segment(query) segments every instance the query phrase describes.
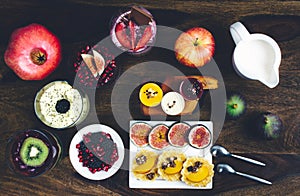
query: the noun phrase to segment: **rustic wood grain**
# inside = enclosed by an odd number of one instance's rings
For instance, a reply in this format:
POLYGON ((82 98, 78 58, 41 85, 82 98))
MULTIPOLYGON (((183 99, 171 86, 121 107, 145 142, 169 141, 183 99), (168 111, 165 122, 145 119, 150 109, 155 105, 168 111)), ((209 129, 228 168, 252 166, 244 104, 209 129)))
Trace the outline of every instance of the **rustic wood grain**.
MULTIPOLYGON (((182 0, 152 1, 143 0, 139 1, 119 0, 104 1, 96 0, 39 1, 35 0, 21 1, 1 1, 0 2, 0 122, 1 129, 0 136, 0 187, 1 195, 157 195, 201 195, 300 195, 299 185, 300 177, 299 165, 300 161, 300 84, 300 54, 300 1, 235 1, 186 1, 182 0), (271 187, 232 175, 215 174, 213 190, 204 191, 194 190, 158 190, 128 189, 128 171, 120 170, 113 177, 103 181, 91 181, 85 179, 75 172, 69 160, 68 153, 68 147, 73 136, 77 132, 76 127, 60 131, 51 129, 42 124, 36 117, 33 108, 33 100, 36 92, 44 85, 53 80, 66 80, 72 83, 74 79, 73 63, 79 50, 86 45, 94 45, 109 34, 109 21, 121 8, 133 4, 142 5, 151 11, 159 25, 163 25, 185 30, 195 26, 201 26, 210 30, 214 35, 216 42, 216 50, 214 59, 218 65, 223 77, 227 91, 237 91, 244 95, 247 102, 247 112, 238 120, 226 120, 222 131, 216 143, 227 147, 231 152, 257 159, 267 163, 266 167, 259 167, 228 158, 215 159, 214 163, 226 162, 232 165, 237 170, 259 176, 270 180, 274 183, 271 187), (44 24, 60 38, 63 48, 63 59, 59 68, 44 81, 22 81, 6 66, 3 57, 11 33, 14 29, 34 22, 44 24), (266 33, 278 41, 282 54, 282 60, 280 68, 280 85, 273 89, 269 89, 257 81, 247 80, 239 77, 234 71, 231 64, 231 55, 235 46, 229 34, 229 26, 236 21, 242 21, 250 32, 266 33), (63 155, 61 160, 53 170, 37 178, 30 179, 17 177, 7 167, 5 163, 5 148, 8 137, 17 130, 22 130, 27 128, 48 129, 58 136, 63 145, 63 155), (261 111, 269 111, 278 114, 284 123, 284 131, 277 140, 264 140, 259 137, 253 125, 253 118, 261 111)), ((124 142, 125 148, 129 148, 128 128, 120 126, 112 116, 112 108, 116 108, 120 112, 123 105, 129 103, 120 98, 118 103, 111 104, 112 85, 103 89, 99 89, 95 92, 87 90, 95 102, 95 107, 91 108, 91 113, 95 112, 97 120, 91 114, 81 126, 96 123, 98 119, 117 130, 124 142)), ((192 74, 193 70, 181 66, 176 60, 172 51, 166 51, 155 47, 148 54, 138 57, 122 55, 115 59, 120 67, 120 74, 137 64, 147 61, 160 61, 171 64, 187 74, 192 74)), ((201 104, 201 120, 209 120, 211 114, 210 97, 208 93, 201 104)), ((139 112, 139 104, 130 104, 130 116, 123 117, 125 123, 132 119, 148 119, 139 112)), ((125 81, 121 84, 124 91, 137 87, 129 81, 125 81)), ((148 78, 146 74, 142 69, 134 74, 148 78)), ((198 115, 188 115, 188 119, 199 120, 198 115)))

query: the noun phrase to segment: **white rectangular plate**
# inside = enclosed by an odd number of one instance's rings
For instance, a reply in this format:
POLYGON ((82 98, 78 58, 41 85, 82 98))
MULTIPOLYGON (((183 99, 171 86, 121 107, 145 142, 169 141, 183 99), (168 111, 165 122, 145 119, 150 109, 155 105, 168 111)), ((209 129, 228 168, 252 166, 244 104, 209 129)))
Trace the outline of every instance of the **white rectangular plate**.
MULTIPOLYGON (((129 167, 129 188, 158 189, 212 189, 213 185, 213 182, 211 182, 205 187, 196 187, 188 185, 181 181, 168 181, 158 178, 153 181, 143 181, 136 179, 131 171, 132 162, 134 159, 136 153, 141 149, 151 150, 161 154, 162 150, 156 150, 148 146, 140 148, 135 145, 130 140, 129 167)), ((168 147, 163 150, 169 150, 173 149, 180 150, 185 153, 186 157, 193 156, 200 156, 212 163, 212 157, 209 151, 212 144, 211 142, 210 145, 204 149, 197 149, 188 145, 182 148, 174 147, 168 147)), ((213 138, 213 123, 210 121, 183 121, 191 126, 201 124, 207 127, 211 132, 211 138, 213 138)), ((164 124, 167 126, 169 126, 176 122, 174 121, 149 121, 132 120, 130 123, 130 127, 135 123, 139 122, 143 122, 148 124, 152 126, 159 124, 164 124)))

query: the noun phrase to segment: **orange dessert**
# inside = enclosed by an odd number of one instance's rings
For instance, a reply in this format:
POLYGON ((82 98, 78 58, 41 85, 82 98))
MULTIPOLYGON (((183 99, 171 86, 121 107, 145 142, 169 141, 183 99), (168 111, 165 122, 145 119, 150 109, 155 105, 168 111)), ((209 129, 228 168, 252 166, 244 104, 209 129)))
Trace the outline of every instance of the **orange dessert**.
POLYGON ((159 85, 158 85, 154 83, 145 83, 141 88, 139 94, 139 98, 142 104, 146 105, 144 106, 153 107, 159 105, 161 101, 163 96, 163 92, 159 85))
POLYGON ((191 158, 187 158, 187 159, 183 165, 183 169, 181 171, 182 178, 180 179, 183 181, 187 184, 193 186, 200 187, 204 187, 212 181, 212 176, 213 178, 214 173, 213 169, 214 165, 210 163, 206 160, 204 158, 198 157, 189 157, 191 158))

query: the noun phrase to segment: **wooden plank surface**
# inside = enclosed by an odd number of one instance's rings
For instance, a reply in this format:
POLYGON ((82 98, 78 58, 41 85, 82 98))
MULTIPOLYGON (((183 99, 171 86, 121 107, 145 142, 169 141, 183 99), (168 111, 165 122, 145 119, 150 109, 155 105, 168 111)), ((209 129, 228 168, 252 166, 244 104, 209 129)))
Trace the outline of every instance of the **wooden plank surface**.
MULTIPOLYGON (((299 169, 300 159, 300 103, 300 54, 300 1, 183 1, 179 0, 155 1, 106 1, 91 0, 45 1, 30 0, 26 1, 17 0, 15 1, 0 1, 0 124, 1 128, 0 137, 0 173, 0 187, 1 195, 28 195, 33 194, 46 195, 179 195, 219 194, 224 195, 300 195, 300 173, 299 169), (117 13, 121 8, 133 4, 139 4, 150 10, 159 25, 169 26, 183 31, 195 26, 201 26, 211 30, 216 40, 216 52, 214 58, 222 74, 227 91, 237 91, 244 95, 248 105, 246 114, 238 120, 226 120, 217 143, 227 147, 231 152, 258 159, 267 163, 267 167, 263 168, 226 158, 215 159, 213 163, 225 162, 229 163, 241 171, 267 178, 273 182, 273 186, 267 186, 232 175, 222 175, 216 174, 214 178, 214 189, 207 191, 181 190, 141 190, 128 188, 128 171, 121 170, 111 178, 97 182, 86 180, 76 173, 69 160, 68 153, 68 146, 72 137, 77 130, 73 128, 60 131, 51 129, 42 124, 35 116, 33 108, 33 101, 35 94, 42 86, 51 81, 61 79, 65 79, 72 82, 74 78, 73 63, 79 50, 87 44, 92 45, 109 35, 109 23, 113 15, 117 13), (61 39, 63 50, 63 59, 59 68, 45 80, 39 81, 22 81, 6 66, 3 57, 11 32, 18 27, 26 25, 34 22, 40 23, 46 26, 61 39), (236 75, 231 64, 231 56, 234 48, 234 44, 229 33, 229 26, 236 21, 241 21, 246 25, 250 32, 259 32, 268 34, 278 42, 282 52, 282 62, 280 68, 280 83, 278 87, 270 89, 258 82, 243 79, 236 75), (5 152, 6 142, 9 136, 16 131, 27 128, 45 128, 58 135, 63 144, 63 157, 56 167, 46 174, 37 178, 30 179, 17 178, 7 167, 5 163, 5 152), (276 140, 267 141, 258 138, 250 120, 258 111, 268 111, 278 114, 284 123, 284 133, 276 140)), ((125 149, 129 147, 128 131, 118 125, 112 115, 112 109, 121 110, 121 106, 129 103, 122 99, 117 103, 111 104, 112 86, 104 89, 98 89, 95 94, 95 107, 91 109, 96 113, 101 122, 115 128, 123 138, 125 149)), ((138 63, 154 60, 169 63, 185 72, 190 74, 192 70, 182 68, 175 58, 172 52, 159 49, 152 49, 147 55, 136 58, 128 55, 122 55, 117 58, 117 64, 121 66, 120 73, 124 72, 138 63)), ((201 119, 209 119, 211 114, 210 101, 210 96, 206 95, 201 106, 201 119)), ((139 106, 131 105, 130 110, 132 117, 128 116, 125 121, 135 118, 147 118, 139 112, 139 106)), ((130 89, 136 88, 130 81, 123 81, 120 85, 130 89)), ((139 70, 136 75, 145 75, 145 70, 139 70)), ((197 120, 197 115, 189 115, 190 119, 197 120)), ((93 120, 82 123, 90 124, 93 120)))

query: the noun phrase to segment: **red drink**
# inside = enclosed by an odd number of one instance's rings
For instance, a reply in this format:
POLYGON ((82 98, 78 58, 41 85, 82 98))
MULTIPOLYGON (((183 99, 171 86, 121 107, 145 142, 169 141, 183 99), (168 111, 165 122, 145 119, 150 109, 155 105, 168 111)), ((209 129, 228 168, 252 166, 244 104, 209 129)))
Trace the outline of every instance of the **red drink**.
POLYGON ((112 24, 111 31, 111 37, 114 44, 119 48, 132 54, 140 54, 145 52, 149 50, 153 44, 155 40, 156 32, 156 23, 153 18, 150 12, 144 8, 136 6, 134 6, 122 13, 114 19, 112 24))

